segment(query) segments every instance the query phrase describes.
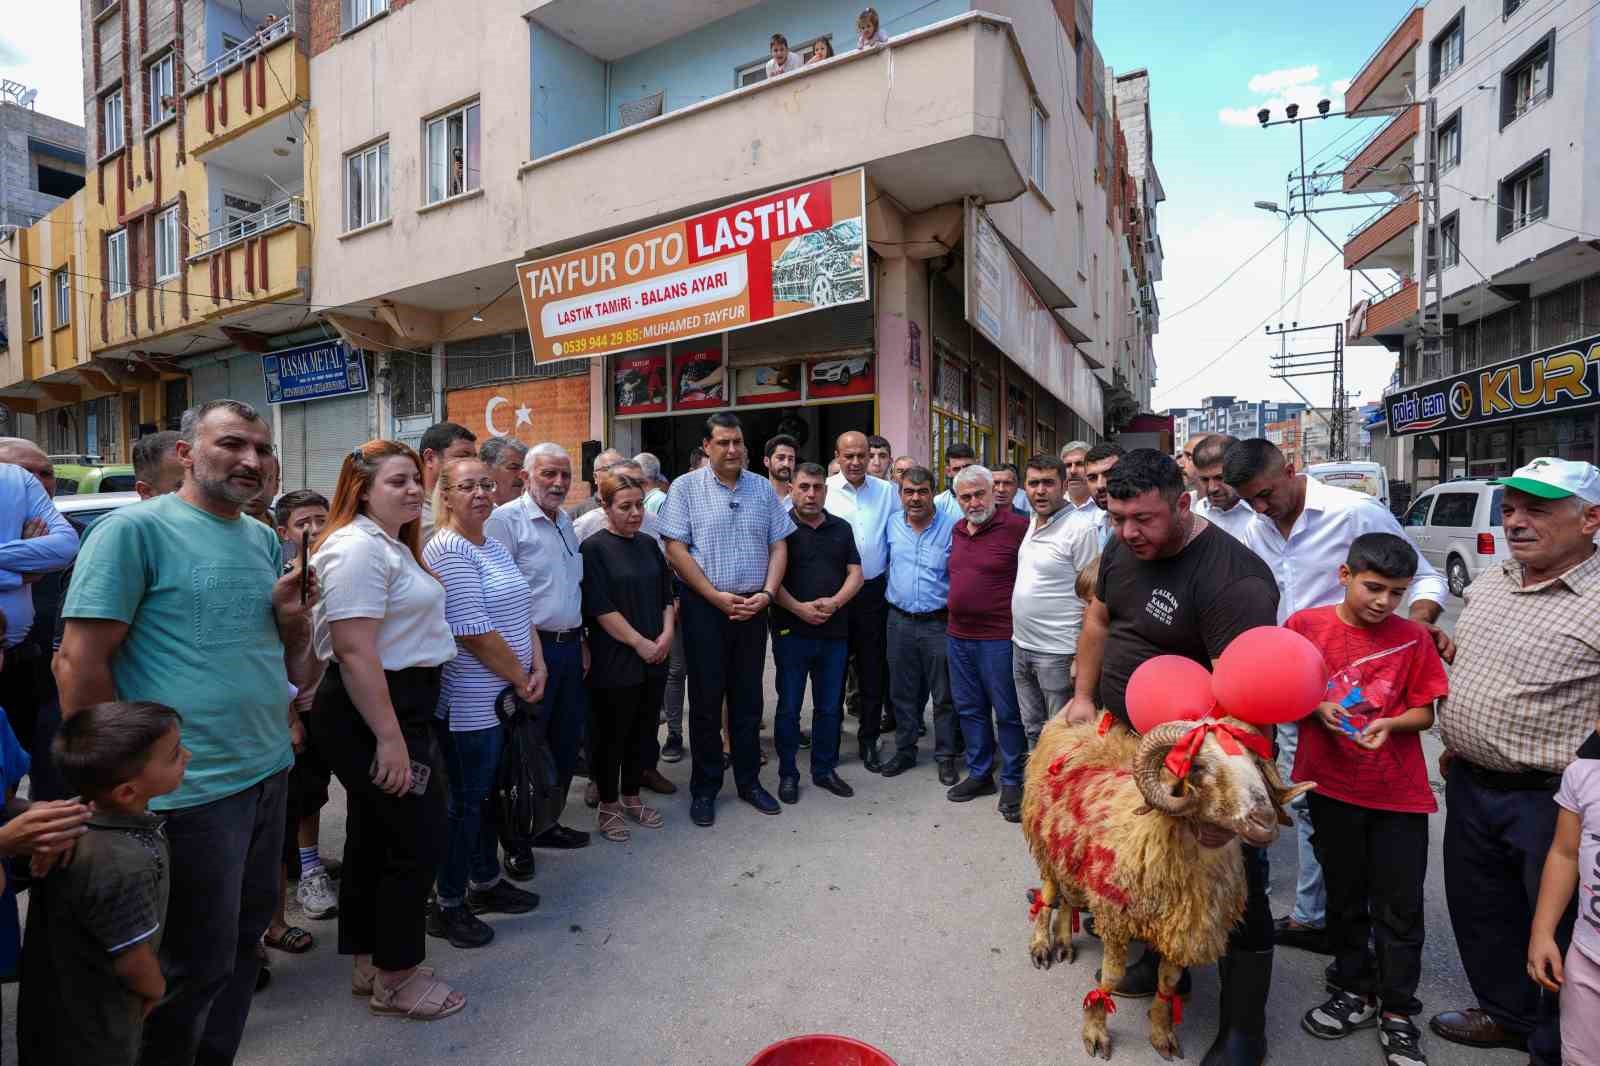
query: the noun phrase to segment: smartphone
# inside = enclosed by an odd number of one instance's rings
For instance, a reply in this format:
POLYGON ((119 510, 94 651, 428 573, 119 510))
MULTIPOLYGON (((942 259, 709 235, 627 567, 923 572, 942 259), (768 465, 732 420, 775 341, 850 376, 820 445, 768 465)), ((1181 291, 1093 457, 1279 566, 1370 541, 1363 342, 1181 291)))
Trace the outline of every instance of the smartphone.
POLYGON ((412 774, 410 790, 410 794, 419 796, 425 794, 431 775, 431 767, 424 763, 412 760, 410 765, 412 774))
POLYGON ((299 598, 302 605, 307 603, 309 582, 309 531, 301 539, 299 554, 300 573, 299 582, 299 598))

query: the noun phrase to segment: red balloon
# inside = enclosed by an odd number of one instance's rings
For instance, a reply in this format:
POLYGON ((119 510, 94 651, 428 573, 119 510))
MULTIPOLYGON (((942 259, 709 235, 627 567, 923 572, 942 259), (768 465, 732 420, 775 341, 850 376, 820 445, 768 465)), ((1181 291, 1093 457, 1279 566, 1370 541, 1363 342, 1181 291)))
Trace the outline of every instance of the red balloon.
POLYGON ((1324 660, 1318 648, 1301 634, 1278 626, 1260 626, 1236 636, 1214 664, 1213 690, 1217 705, 1232 717, 1257 725, 1270 725, 1296 721, 1312 711, 1325 697, 1328 675, 1324 660))
POLYGON ((1211 674, 1204 666, 1187 657, 1176 655, 1161 655, 1147 660, 1134 670, 1126 689, 1125 702, 1132 725, 1141 734, 1164 722, 1207 717, 1215 705, 1211 674))

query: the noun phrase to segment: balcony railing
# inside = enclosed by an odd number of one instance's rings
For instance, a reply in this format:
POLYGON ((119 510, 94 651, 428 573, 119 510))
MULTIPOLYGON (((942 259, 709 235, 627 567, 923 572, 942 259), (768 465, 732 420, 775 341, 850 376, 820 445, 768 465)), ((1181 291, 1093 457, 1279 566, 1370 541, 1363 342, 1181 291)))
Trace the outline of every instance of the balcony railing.
POLYGON ((202 85, 241 64, 249 57, 265 50, 280 40, 293 35, 293 16, 285 15, 262 28, 245 41, 228 50, 202 67, 191 81, 191 85, 202 85))
POLYGON ((191 260, 214 253, 233 244, 291 223, 306 224, 304 199, 292 196, 251 215, 236 219, 195 239, 195 248, 190 256, 191 260))

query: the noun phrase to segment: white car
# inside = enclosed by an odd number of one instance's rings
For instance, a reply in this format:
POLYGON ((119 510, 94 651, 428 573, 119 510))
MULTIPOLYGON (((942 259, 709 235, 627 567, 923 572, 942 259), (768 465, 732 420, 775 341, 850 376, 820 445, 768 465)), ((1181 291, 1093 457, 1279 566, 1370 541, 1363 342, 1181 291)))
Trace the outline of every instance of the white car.
POLYGON ((810 377, 813 384, 836 385, 842 387, 847 385, 855 378, 868 373, 869 361, 866 357, 847 358, 820 362, 812 367, 810 377))
POLYGON ((1308 475, 1326 484, 1362 492, 1377 498, 1387 511, 1390 507, 1390 499, 1387 472, 1380 463, 1366 461, 1313 463, 1305 470, 1308 475))
POLYGON ((119 508, 140 502, 141 497, 134 491, 66 495, 57 497, 53 501, 58 511, 63 515, 79 534, 80 538, 100 519, 119 508))
POLYGON ((1461 597, 1467 585, 1486 568, 1510 557, 1501 523, 1502 488, 1480 479, 1445 482, 1427 489, 1411 505, 1401 520, 1406 535, 1416 546, 1420 554, 1445 575, 1451 592, 1461 597))

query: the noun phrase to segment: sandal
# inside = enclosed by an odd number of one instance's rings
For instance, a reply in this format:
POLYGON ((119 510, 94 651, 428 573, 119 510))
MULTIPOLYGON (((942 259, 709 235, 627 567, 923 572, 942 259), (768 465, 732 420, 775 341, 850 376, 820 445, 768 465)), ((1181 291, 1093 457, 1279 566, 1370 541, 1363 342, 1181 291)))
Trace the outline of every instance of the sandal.
POLYGON ((623 796, 620 803, 622 812, 642 826, 649 828, 660 828, 663 824, 663 819, 658 810, 643 804, 639 796, 628 797, 623 796))
POLYGON ((274 939, 269 932, 263 936, 262 943, 267 947, 290 954, 303 954, 311 949, 315 942, 311 934, 302 928, 295 926, 288 926, 280 936, 274 939))
POLYGON ((369 1009, 373 1015, 399 1017, 421 1021, 431 1021, 447 1017, 464 1009, 466 1002, 464 994, 454 1006, 449 1006, 448 1001, 454 990, 443 982, 434 978, 432 972, 420 967, 398 985, 390 988, 379 981, 375 983, 369 1001, 369 1009), (398 1002, 405 991, 420 980, 427 983, 409 1007, 398 1002))
MULTIPOLYGON (((371 997, 376 981, 377 969, 369 962, 363 966, 359 961, 354 964, 351 985, 352 995, 356 997, 371 997)), ((424 965, 418 967, 417 971, 432 977, 434 970, 430 967, 424 965)))
POLYGON ((598 832, 607 840, 620 843, 630 840, 630 834, 623 821, 622 812, 613 804, 602 804, 598 811, 598 832))

